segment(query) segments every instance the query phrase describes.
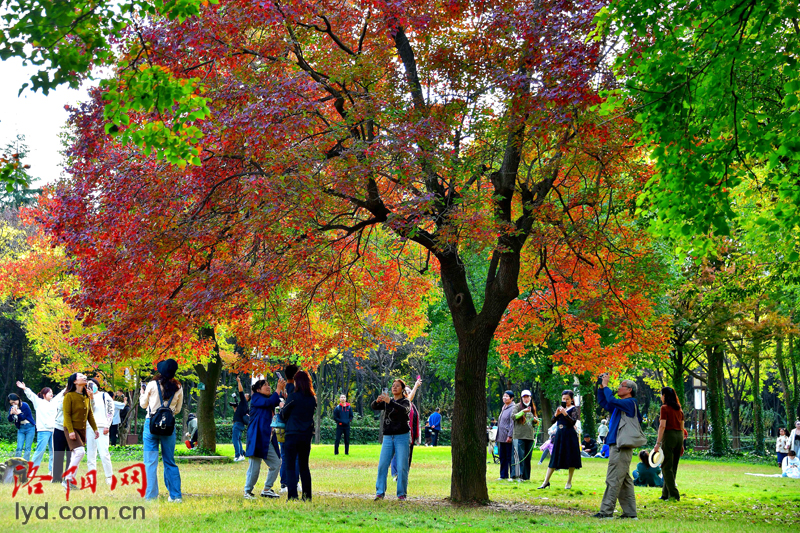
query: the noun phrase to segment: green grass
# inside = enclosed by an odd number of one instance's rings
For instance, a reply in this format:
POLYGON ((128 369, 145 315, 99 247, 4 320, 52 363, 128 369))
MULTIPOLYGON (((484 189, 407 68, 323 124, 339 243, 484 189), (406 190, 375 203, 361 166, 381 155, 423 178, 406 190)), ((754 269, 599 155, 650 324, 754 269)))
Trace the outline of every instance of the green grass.
MULTIPOLYGON (((134 522, 114 520, 91 526, 106 531, 216 531, 260 531, 278 528, 292 532, 369 531, 409 530, 414 531, 451 531, 568 530, 572 532, 609 531, 623 527, 626 532, 714 532, 795 530, 800 522, 800 481, 787 479, 746 476, 745 472, 774 474, 778 467, 703 461, 686 461, 681 464, 678 482, 682 495, 681 503, 664 503, 657 499, 661 489, 637 488, 638 522, 597 521, 589 517, 597 510, 603 492, 606 460, 584 460, 584 468, 576 472, 572 490, 563 490, 566 474, 559 471, 552 477, 550 490, 536 490, 544 476, 545 466, 535 466, 531 483, 498 482, 498 465, 488 465, 487 477, 492 504, 485 507, 452 506, 447 502, 450 474, 450 448, 416 448, 409 483, 409 500, 405 504, 395 501, 391 479, 386 501, 373 503, 378 445, 351 446, 351 456, 334 456, 332 446, 321 445, 312 449, 313 503, 287 503, 285 499, 245 501, 241 498, 247 462, 219 465, 180 465, 184 498, 182 505, 168 504, 162 479, 160 492, 164 498, 154 505, 146 505, 147 520, 134 522)), ((78 521, 34 520, 22 527, 15 517, 17 505, 39 505, 48 501, 51 516, 57 506, 64 505, 64 495, 59 486, 46 485, 44 497, 21 494, 10 501, 10 488, 4 485, 0 494, 0 531, 35 528, 37 532, 60 531, 81 526, 78 521)), ((121 505, 143 505, 142 501, 130 494, 129 486, 112 494, 102 485, 94 496, 87 491, 71 494, 70 506, 107 505, 112 516, 121 505)), ((224 455, 233 455, 232 445, 221 445, 218 451, 224 455)), ((262 484, 267 468, 262 468, 262 484)))

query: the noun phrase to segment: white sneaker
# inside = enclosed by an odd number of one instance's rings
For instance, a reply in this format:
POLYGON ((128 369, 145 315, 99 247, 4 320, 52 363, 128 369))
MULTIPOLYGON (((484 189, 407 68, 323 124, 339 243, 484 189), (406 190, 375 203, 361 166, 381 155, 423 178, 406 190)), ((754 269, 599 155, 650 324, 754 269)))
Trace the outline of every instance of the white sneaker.
POLYGON ((279 498, 280 496, 271 489, 267 489, 269 490, 264 490, 260 493, 261 497, 274 498, 279 498))
POLYGON ((395 483, 397 480, 397 476, 395 475, 393 475, 392 478, 395 483))
POLYGON ((254 500, 258 498, 251 492, 245 492, 244 495, 244 499, 249 500, 254 500))
POLYGON ((168 502, 175 503, 182 503, 182 498, 178 498, 174 499, 172 497, 168 497, 168 502))

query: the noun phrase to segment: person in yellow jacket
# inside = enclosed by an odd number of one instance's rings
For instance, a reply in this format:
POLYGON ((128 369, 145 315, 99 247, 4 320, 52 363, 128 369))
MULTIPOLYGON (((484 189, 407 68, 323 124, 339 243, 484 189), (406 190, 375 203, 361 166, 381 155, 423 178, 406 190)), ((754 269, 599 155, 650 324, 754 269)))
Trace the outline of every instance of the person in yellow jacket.
POLYGON ((98 438, 99 434, 92 410, 92 402, 86 390, 87 376, 77 373, 69 376, 66 390, 63 401, 63 420, 64 430, 67 436, 67 443, 72 453, 68 473, 64 476, 62 484, 68 491, 70 483, 73 489, 78 488, 75 482, 78 466, 85 455, 86 432, 87 420, 94 433, 94 437, 98 438))

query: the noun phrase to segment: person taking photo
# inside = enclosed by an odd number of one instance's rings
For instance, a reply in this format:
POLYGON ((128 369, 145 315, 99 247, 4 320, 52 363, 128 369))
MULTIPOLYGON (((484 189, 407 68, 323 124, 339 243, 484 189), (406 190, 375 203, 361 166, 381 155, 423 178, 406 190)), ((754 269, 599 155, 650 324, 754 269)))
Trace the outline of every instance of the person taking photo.
POLYGON ((640 426, 641 421, 635 396, 637 389, 636 383, 630 380, 623 380, 618 387, 616 395, 608 388, 609 375, 605 373, 599 377, 598 384, 597 399, 600 406, 611 413, 609 421, 609 432, 605 443, 609 446, 609 460, 606 477, 606 487, 599 512, 593 516, 597 518, 612 518, 618 500, 623 512, 620 518, 633 518, 637 516, 635 492, 632 478, 630 474, 630 467, 634 448, 618 446, 620 424, 622 417, 637 418, 640 426))

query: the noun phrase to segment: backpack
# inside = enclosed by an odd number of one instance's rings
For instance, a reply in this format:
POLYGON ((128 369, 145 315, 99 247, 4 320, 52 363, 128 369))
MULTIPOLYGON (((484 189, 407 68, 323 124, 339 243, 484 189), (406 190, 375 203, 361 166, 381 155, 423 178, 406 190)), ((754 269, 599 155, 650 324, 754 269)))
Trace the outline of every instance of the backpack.
POLYGON ((162 397, 160 384, 156 384, 159 396, 160 406, 150 418, 150 434, 160 436, 170 436, 174 433, 175 427, 175 420, 173 411, 168 407, 174 393, 165 402, 162 397))

